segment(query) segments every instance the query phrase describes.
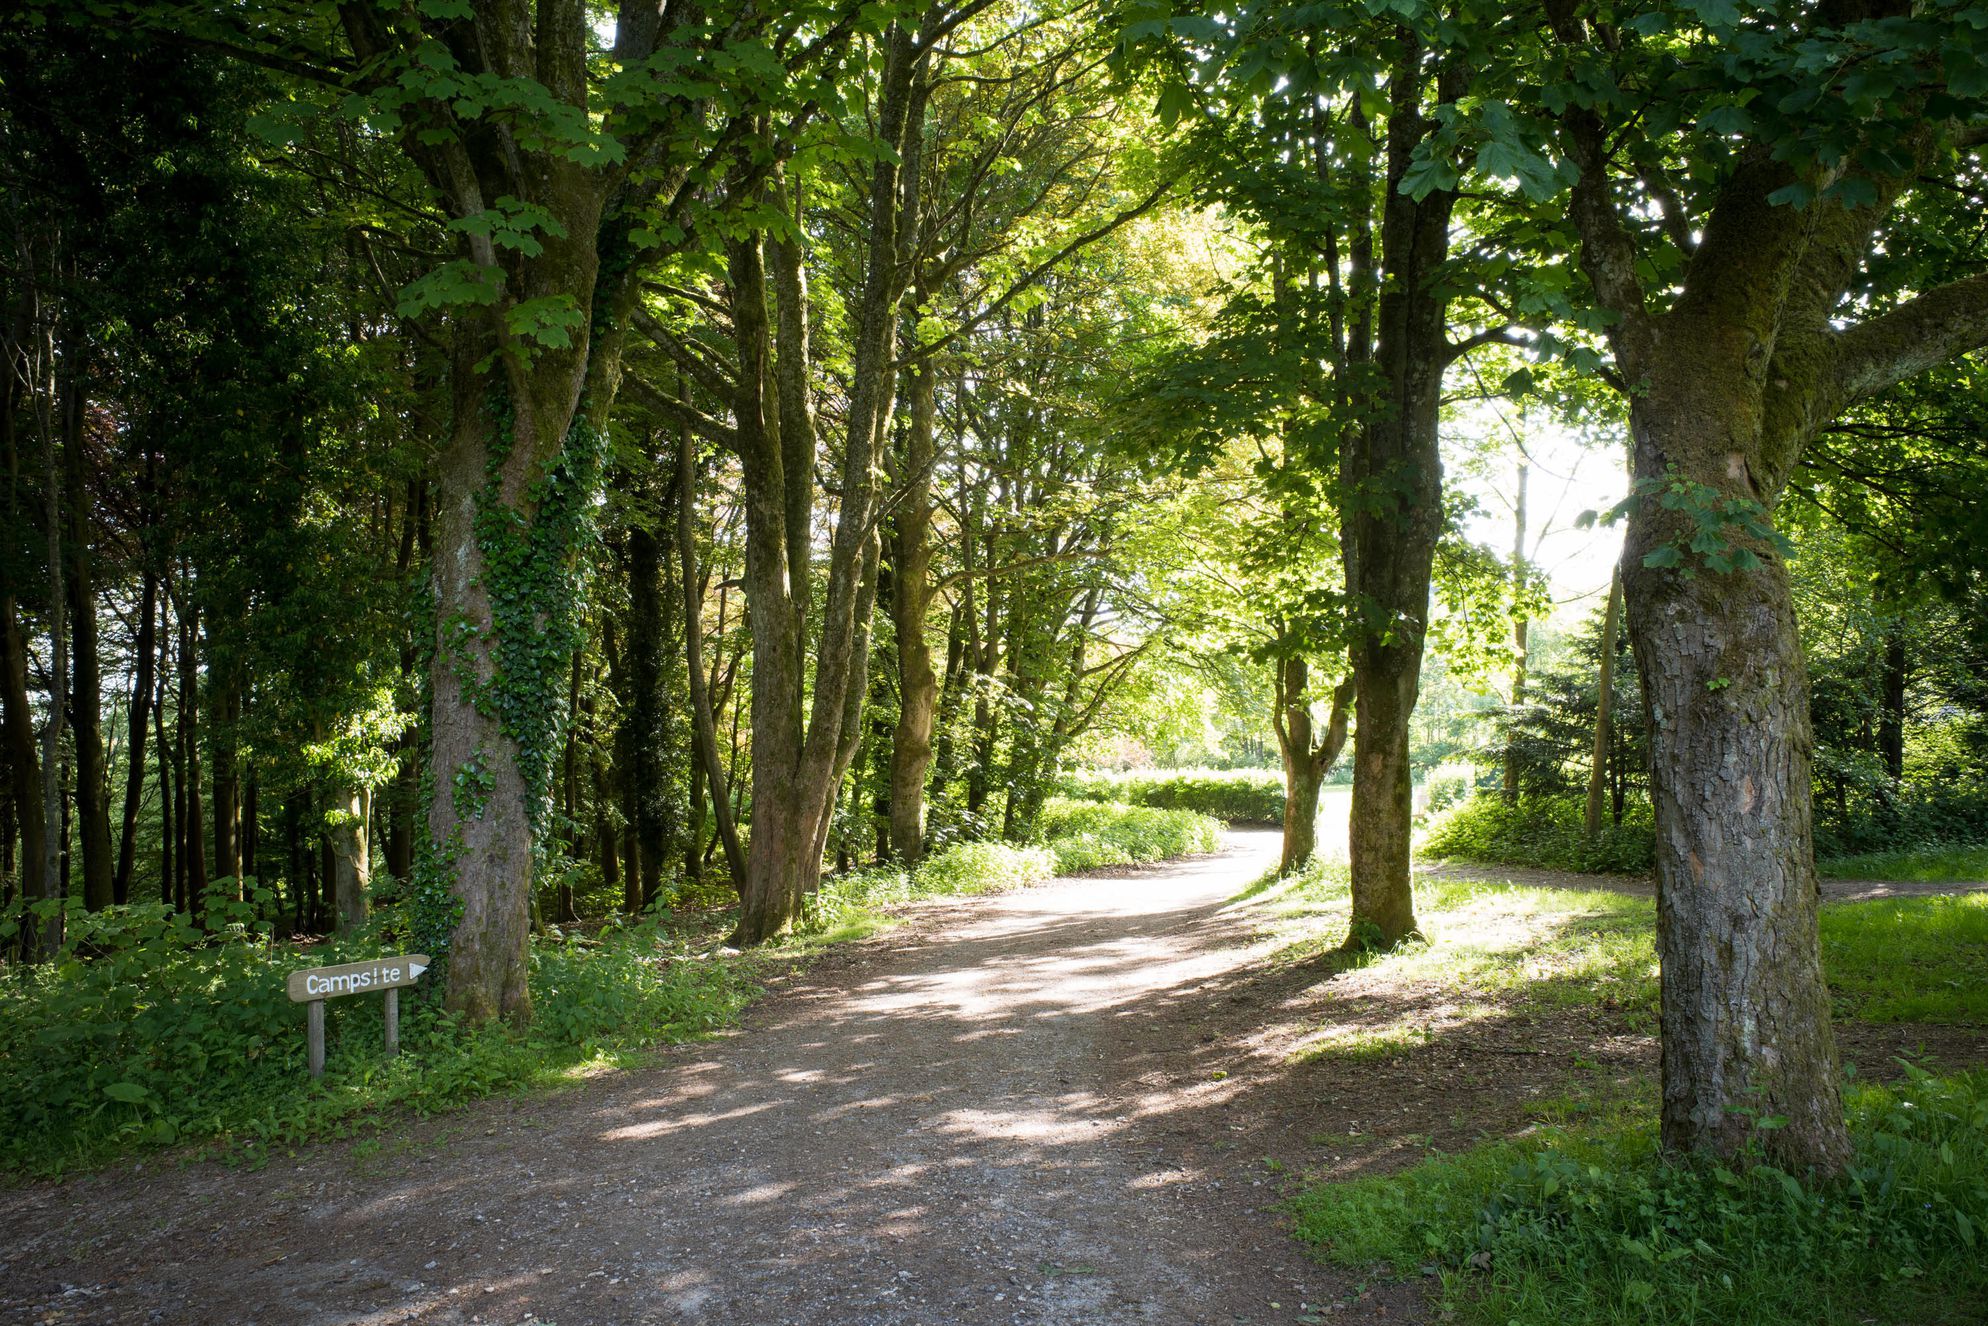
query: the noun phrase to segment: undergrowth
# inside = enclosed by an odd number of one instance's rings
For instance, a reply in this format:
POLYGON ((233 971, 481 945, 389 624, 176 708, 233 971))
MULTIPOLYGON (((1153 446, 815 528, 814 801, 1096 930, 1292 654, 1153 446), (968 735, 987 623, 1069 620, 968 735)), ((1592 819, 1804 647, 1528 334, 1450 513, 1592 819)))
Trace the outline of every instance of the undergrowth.
POLYGON ((216 903, 204 928, 156 903, 69 915, 67 945, 56 961, 0 972, 0 1170, 47 1175, 97 1164, 128 1150, 194 1144, 253 1161, 274 1149, 375 1125, 400 1113, 434 1113, 490 1094, 558 1084, 631 1060, 648 1048, 704 1035, 730 1023, 755 993, 760 968, 813 946, 859 936, 887 923, 886 909, 920 898, 1012 888, 1100 865, 1148 862, 1218 847, 1220 825, 1189 812, 1052 802, 1043 820, 1055 836, 1043 845, 958 843, 908 871, 884 866, 828 880, 816 896, 807 928, 786 945, 741 956, 715 946, 731 916, 724 908, 612 920, 595 933, 539 934, 529 952, 534 1013, 529 1028, 465 1027, 440 1009, 436 978, 401 994, 401 1055, 383 1057, 381 1000, 369 996, 327 1001, 327 1071, 318 1083, 307 1077, 303 1011, 285 992, 289 971, 379 956, 400 924, 389 907, 360 935, 301 949, 276 942, 255 924, 256 905, 216 903))
POLYGON ((72 918, 70 945, 55 962, 15 971, 0 981, 0 1167, 45 1175, 98 1162, 123 1149, 201 1142, 253 1158, 270 1148, 347 1131, 390 1111, 427 1112, 506 1090, 556 1083, 654 1044, 696 1037, 730 1021, 752 992, 749 964, 691 956, 684 939, 656 920, 610 926, 597 936, 537 940, 530 951, 535 1018, 523 1034, 498 1026, 468 1029, 440 1009, 434 984, 401 994, 401 1055, 382 1057, 382 1001, 368 997, 327 1001, 327 1066, 321 1082, 308 1078, 302 1010, 284 991, 289 970, 377 956, 382 944, 371 934, 302 951, 279 946, 237 921, 205 933, 156 903, 72 918))
POLYGON ((1443 1315, 1486 1326, 1806 1326, 1820 1322, 1873 1322, 1935 1326, 1981 1321, 1988 1308, 1988 1259, 1981 1244, 1988 1225, 1988 1073, 1940 1079, 1907 1065, 1908 1079, 1894 1087, 1859 1087, 1849 1097, 1856 1160, 1842 1180, 1812 1183, 1769 1166, 1672 1165, 1660 1161, 1648 1119, 1625 1115, 1428 1159, 1403 1173, 1314 1186, 1295 1201, 1298 1236, 1335 1263, 1435 1276, 1443 1315))
POLYGON ((1585 801, 1571 796, 1533 796, 1513 804, 1494 794, 1469 797, 1432 819, 1418 843, 1418 853, 1425 858, 1487 862, 1589 873, 1646 873, 1652 868, 1654 832, 1648 803, 1631 803, 1620 826, 1608 820, 1592 838, 1585 831, 1585 801))
POLYGON ((1079 771, 1065 775, 1061 783, 1066 794, 1081 799, 1197 812, 1235 823, 1281 824, 1284 811, 1285 788, 1282 774, 1274 770, 1249 769, 1221 770, 1191 768, 1124 771, 1079 771))

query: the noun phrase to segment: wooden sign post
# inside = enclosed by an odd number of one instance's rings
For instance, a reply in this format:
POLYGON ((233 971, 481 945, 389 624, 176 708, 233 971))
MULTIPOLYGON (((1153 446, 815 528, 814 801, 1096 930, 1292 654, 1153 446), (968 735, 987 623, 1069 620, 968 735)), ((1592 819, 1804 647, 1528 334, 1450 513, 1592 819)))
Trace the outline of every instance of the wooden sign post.
POLYGON ((376 959, 330 967, 292 971, 289 975, 287 987, 290 1000, 307 1004, 309 1071, 314 1079, 322 1076, 325 1058, 325 999, 377 991, 385 993, 385 1051, 390 1057, 398 1053, 398 988, 413 985, 432 963, 427 955, 416 954, 376 959))

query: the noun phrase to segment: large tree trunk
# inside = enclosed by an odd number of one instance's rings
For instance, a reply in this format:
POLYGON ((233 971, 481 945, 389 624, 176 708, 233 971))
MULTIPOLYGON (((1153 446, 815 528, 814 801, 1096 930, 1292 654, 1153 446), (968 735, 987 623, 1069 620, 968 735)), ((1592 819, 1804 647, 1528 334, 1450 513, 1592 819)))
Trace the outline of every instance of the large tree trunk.
MULTIPOLYGON (((1848 1156, 1817 926, 1818 886, 1813 861, 1808 691, 1788 574, 1771 547, 1755 570, 1693 575, 1643 564, 1645 557, 1690 536, 1689 517, 1648 502, 1632 515, 1624 564, 1624 592, 1651 739, 1651 785, 1656 827, 1663 1084, 1662 1139, 1670 1149, 1734 1155, 1756 1140, 1783 1161, 1838 1168, 1848 1156), (1756 1121, 1773 1115, 1786 1119, 1783 1128, 1762 1134, 1756 1121)), ((1652 377, 1650 394, 1632 403, 1637 478, 1647 484, 1668 484, 1672 465, 1689 481, 1728 491, 1735 436, 1745 437, 1748 419, 1718 396, 1733 374, 1708 375, 1693 361, 1652 377)))
MULTIPOLYGON (((477 526, 485 506, 513 505, 530 481, 534 448, 500 435, 502 404, 488 378, 474 370, 484 342, 458 327, 454 428, 433 472, 439 491, 433 564, 437 630, 430 722, 434 791, 429 810, 429 846, 452 876, 451 891, 461 910, 448 943, 445 1005, 473 1024, 501 1018, 520 1023, 530 1019, 527 962, 533 856, 532 826, 539 817, 534 801, 546 788, 528 789, 517 737, 502 720, 503 710, 481 700, 498 685, 501 656, 521 643, 499 637, 491 600, 491 570, 477 526), (504 497, 487 495, 491 456, 507 455, 504 497)), ((557 669, 562 679, 571 660, 560 658, 557 669)))
POLYGON ((891 739, 888 776, 889 844, 893 855, 904 862, 916 862, 923 854, 926 779, 932 760, 932 737, 937 697, 937 683, 926 629, 932 594, 930 579, 931 471, 934 459, 935 373, 928 358, 911 370, 905 443, 891 544, 892 605, 899 680, 900 707, 891 739))
POLYGON ((807 400, 806 310, 799 306, 801 256, 795 245, 773 248, 781 335, 776 377, 767 312, 766 254, 757 237, 733 244, 731 258, 733 319, 740 371, 733 407, 743 468, 747 550, 746 586, 753 634, 753 816, 736 943, 759 944, 799 921, 806 894, 817 885, 835 798, 860 738, 879 555, 876 456, 896 395, 891 348, 909 265, 905 248, 917 210, 917 146, 923 114, 925 50, 911 31, 894 25, 884 37, 885 57, 878 102, 878 138, 894 151, 872 166, 865 217, 868 227, 865 275, 853 312, 850 388, 839 474, 839 511, 829 546, 810 696, 802 657, 810 604, 811 537, 803 537, 807 504, 798 500, 818 445, 807 400))
MULTIPOLYGON (((1380 235, 1384 281, 1377 303, 1374 365, 1381 385, 1370 423, 1353 438, 1341 470, 1356 501, 1345 542, 1346 586, 1363 617, 1351 650, 1357 700, 1350 847, 1352 910, 1347 944, 1356 947, 1391 947, 1416 932, 1410 872, 1413 791, 1409 746, 1427 623, 1434 550, 1443 525, 1439 431, 1442 380, 1449 354, 1445 337, 1447 301, 1437 278, 1447 253, 1454 196, 1437 190, 1416 201, 1400 187, 1428 125, 1419 112, 1426 89, 1422 55, 1411 42, 1392 75, 1387 182, 1380 235)), ((1452 100, 1461 91, 1459 70, 1444 70, 1438 100, 1452 100)))

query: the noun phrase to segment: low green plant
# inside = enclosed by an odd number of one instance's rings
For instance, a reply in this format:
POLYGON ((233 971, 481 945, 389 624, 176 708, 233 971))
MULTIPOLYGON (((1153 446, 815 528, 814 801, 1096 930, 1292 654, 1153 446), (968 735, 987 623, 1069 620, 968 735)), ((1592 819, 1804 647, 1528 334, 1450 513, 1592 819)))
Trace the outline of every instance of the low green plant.
POLYGON ((1585 832, 1585 802, 1572 796, 1532 796, 1510 804, 1497 795, 1479 795, 1465 799, 1431 821, 1417 845, 1421 856, 1595 873, 1647 873, 1653 866, 1654 826, 1647 802, 1631 803, 1620 826, 1607 821, 1592 838, 1585 832))
POLYGON ((1232 823, 1281 824, 1284 811, 1285 789, 1282 774, 1273 770, 1168 769, 1119 772, 1081 771, 1066 775, 1061 782, 1064 794, 1078 799, 1199 812, 1232 823))
POLYGON ((304 950, 275 944, 236 920, 207 931, 155 903, 72 917, 68 948, 53 962, 9 971, 0 981, 0 1167, 51 1174, 134 1147, 204 1142, 251 1153, 345 1130, 385 1110, 434 1110, 501 1090, 563 1081, 573 1070, 658 1044, 697 1036, 728 1022, 751 994, 750 964, 692 956, 683 937, 654 921, 611 927, 598 936, 536 941, 531 956, 535 1017, 528 1031, 464 1027, 441 1010, 432 987, 402 994, 402 1054, 383 1058, 381 1000, 366 996, 328 1001, 328 1069, 319 1083, 307 1076, 303 1008, 286 997, 289 971, 377 955, 382 945, 373 933, 304 950))
POLYGON ((1814 1183, 1766 1165, 1671 1164, 1658 1157, 1649 1119, 1626 1114, 1430 1159, 1397 1174, 1313 1187, 1296 1200, 1297 1234, 1332 1262, 1438 1276, 1442 1311, 1489 1326, 1629 1326, 1657 1322, 1709 1326, 1803 1326, 1816 1322, 1977 1323, 1988 1308, 1988 1260, 1981 1245, 1988 1222, 1988 1073, 1940 1079, 1908 1065, 1908 1079, 1896 1087, 1862 1087, 1849 1094, 1856 1159, 1842 1179, 1814 1183))
POLYGON ((1193 811, 1122 805, 1057 798, 1046 803, 1039 829, 1055 861, 1055 874, 1070 874, 1111 866, 1150 863, 1182 856, 1214 852, 1221 847, 1222 824, 1214 818, 1193 811))
POLYGON ((1055 855, 1047 848, 980 841, 957 843, 929 856, 911 871, 888 863, 846 872, 824 882, 811 912, 809 936, 817 941, 853 938, 882 927, 884 913, 890 908, 928 897, 975 894, 1039 883, 1057 874, 1055 855))

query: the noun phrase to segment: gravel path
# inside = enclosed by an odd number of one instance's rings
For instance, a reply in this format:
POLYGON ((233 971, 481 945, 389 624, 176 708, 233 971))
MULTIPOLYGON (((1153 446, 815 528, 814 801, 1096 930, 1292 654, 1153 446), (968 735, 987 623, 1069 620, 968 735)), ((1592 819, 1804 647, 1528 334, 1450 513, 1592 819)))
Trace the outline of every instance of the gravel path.
POLYGON ((1360 1294, 1302 1256, 1271 1209, 1279 1195, 1239 1099, 1243 1082, 1206 1068, 1212 1035, 1194 993, 1229 986, 1263 955, 1259 933, 1226 901, 1275 861, 1275 834, 1238 832, 1223 854, 1112 878, 1075 878, 1001 896, 926 906, 907 927, 821 957, 755 1006, 742 1033, 676 1051, 653 1068, 608 1076, 566 1092, 496 1102, 384 1133, 381 1142, 311 1147, 255 1173, 210 1164, 130 1166, 67 1183, 0 1191, 0 1322, 347 1323, 789 1323, 806 1326, 1305 1322, 1416 1320, 1420 1308, 1407 1287, 1360 1294))

